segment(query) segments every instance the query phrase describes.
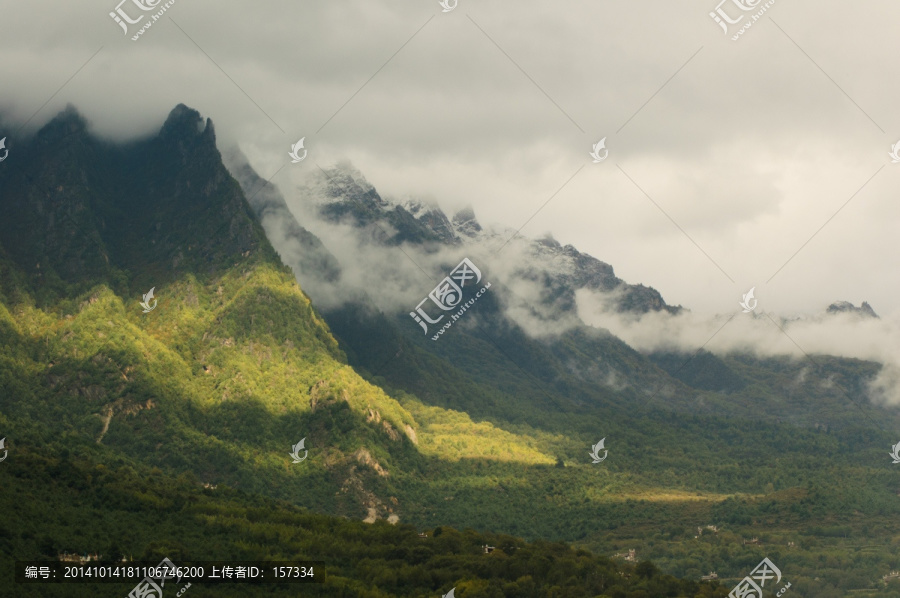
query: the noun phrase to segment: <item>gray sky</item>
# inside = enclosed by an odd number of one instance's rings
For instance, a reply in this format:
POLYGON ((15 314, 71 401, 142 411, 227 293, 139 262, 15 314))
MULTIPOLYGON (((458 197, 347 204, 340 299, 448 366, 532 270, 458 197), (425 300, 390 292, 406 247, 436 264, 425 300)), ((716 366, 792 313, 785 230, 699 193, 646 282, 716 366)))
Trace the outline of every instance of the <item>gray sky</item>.
MULTIPOLYGON (((456 8, 444 14, 437 0, 255 2, 179 0, 135 42, 108 16, 119 0, 5 2, 0 0, 0 110, 15 128, 33 116, 28 128, 40 126, 70 102, 86 115, 98 134, 119 140, 154 132, 175 104, 184 102, 214 120, 221 143, 237 142, 264 178, 288 163, 273 181, 289 196, 304 171, 348 157, 385 196, 431 197, 449 212, 471 203, 483 224, 515 228, 532 237, 546 233, 612 264, 622 279, 656 287, 668 302, 709 314, 735 311, 742 294, 755 285, 760 307, 781 313, 818 312, 834 300, 869 301, 882 316, 900 312, 899 256, 893 245, 900 225, 896 196, 900 169, 887 154, 900 137, 899 4, 885 0, 871 0, 863 8, 840 1, 776 2, 735 42, 709 17, 719 0, 520 2, 459 0, 456 8), (289 146, 305 135, 308 160, 289 165, 289 146), (595 165, 587 152, 604 136, 610 157, 595 165)), ((721 7, 732 18, 757 12, 742 12, 729 0, 721 7)), ((143 13, 129 0, 121 8, 134 19, 143 13)), ((15 131, 0 131, 11 151, 15 151, 15 131)))

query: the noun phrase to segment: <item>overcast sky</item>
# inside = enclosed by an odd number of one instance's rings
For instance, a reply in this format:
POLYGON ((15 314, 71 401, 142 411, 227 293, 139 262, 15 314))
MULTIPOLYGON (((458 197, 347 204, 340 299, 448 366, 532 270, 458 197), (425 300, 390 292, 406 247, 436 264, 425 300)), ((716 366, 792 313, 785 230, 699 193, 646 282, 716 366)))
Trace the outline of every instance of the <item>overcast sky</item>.
MULTIPOLYGON (((281 170, 272 181, 289 196, 303 170, 349 158, 384 196, 431 198, 449 212, 470 203, 483 224, 519 229, 529 237, 548 233, 613 265, 620 278, 658 288, 667 302, 710 313, 733 312, 742 294, 755 285, 760 307, 784 314, 820 311, 834 300, 869 301, 882 316, 898 311, 899 166, 887 154, 900 137, 900 43, 900 4, 886 0, 871 0, 863 7, 833 0, 776 2, 736 41, 709 17, 719 0, 519 2, 461 0, 446 14, 436 0, 177 1, 136 42, 131 39, 147 16, 126 35, 109 14, 120 0, 0 2, 0 106, 9 128, 35 129, 71 102, 88 118, 97 134, 120 140, 154 132, 179 101, 213 119, 221 144, 237 143, 266 179, 284 165, 291 145, 304 136, 308 160, 281 170), (609 156, 595 165, 588 152, 604 136, 609 156)), ((727 0, 721 10, 746 23, 765 3, 746 13, 727 0)), ((128 0, 120 7, 132 19, 148 14, 128 0)), ((0 131, 15 152, 16 134, 0 131)))

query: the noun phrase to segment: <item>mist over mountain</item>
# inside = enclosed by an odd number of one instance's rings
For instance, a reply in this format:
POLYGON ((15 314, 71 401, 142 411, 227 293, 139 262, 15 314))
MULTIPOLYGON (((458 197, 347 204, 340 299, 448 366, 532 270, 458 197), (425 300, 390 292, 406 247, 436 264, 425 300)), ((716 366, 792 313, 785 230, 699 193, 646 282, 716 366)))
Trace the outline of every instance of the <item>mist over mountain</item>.
POLYGON ((223 154, 223 163, 229 167, 234 177, 240 181, 246 193, 250 206, 254 209, 270 240, 278 246, 282 259, 294 268, 305 287, 307 280, 320 282, 309 286, 321 286, 321 283, 335 283, 340 279, 341 269, 336 259, 323 245, 319 239, 304 228, 293 218, 279 190, 262 179, 249 165, 245 157, 236 146, 223 154))
POLYGON ((892 319, 865 316, 872 308, 840 305, 817 316, 781 317, 760 309, 748 315, 704 317, 667 303, 654 288, 619 279, 612 266, 548 236, 536 239, 482 225, 470 207, 449 216, 430 200, 384 197, 348 162, 321 170, 310 162, 304 187, 285 190, 259 176, 237 149, 219 153, 214 125, 195 110, 178 104, 153 136, 121 144, 100 141, 74 108, 59 114, 0 167, 0 428, 9 442, 7 511, 26 503, 28 516, 0 523, 2 567, 19 558, 55 558, 62 552, 250 558, 327 556, 329 576, 321 595, 422 595, 460 583, 468 596, 549 596, 554 585, 576 594, 727 595, 727 587, 698 580, 711 569, 737 579, 762 558, 760 545, 743 541, 759 535, 803 595, 825 595, 846 581, 845 567, 821 564, 865 540, 871 548, 851 588, 864 588, 892 564, 898 488, 887 452, 900 419, 895 408, 858 399, 874 388, 889 397, 898 383, 888 360, 850 358, 839 348, 792 358, 791 346, 828 348, 837 329, 844 347, 877 356, 891 355, 892 319), (72 513, 73 507, 93 513, 105 526, 58 525, 39 511, 72 513), (417 581, 372 573, 369 559, 403 565, 417 581), (288 451, 302 439, 309 454, 301 463, 292 462, 288 451), (637 546, 639 563, 607 558, 637 546), (563 580, 540 563, 569 563, 563 580), (602 439, 608 452, 600 462, 588 457, 602 439), (439 317, 439 302, 467 307, 439 317), (697 526, 712 524, 722 532, 697 535, 697 526), (554 543, 575 542, 583 555, 554 543), (390 549, 366 551, 367 544, 380 542, 390 549))
MULTIPOLYGON (((847 302, 834 303, 820 315, 764 315, 765 296, 757 313, 741 314, 737 299, 732 315, 697 314, 680 306, 670 306, 653 287, 628 283, 617 277, 612 266, 549 237, 529 240, 512 230, 496 231, 483 227, 470 207, 448 217, 435 203, 411 198, 396 200, 382 197, 358 169, 345 160, 330 168, 311 168, 302 186, 282 200, 334 253, 346 277, 339 283, 311 285, 308 290, 324 308, 358 300, 360 291, 381 310, 401 313, 414 306, 437 279, 466 255, 490 270, 492 278, 506 287, 501 302, 503 314, 533 338, 551 338, 586 327, 607 330, 635 349, 649 354, 659 352, 683 356, 682 362, 700 348, 719 356, 738 353, 803 361, 806 354, 827 354, 878 362, 884 366, 864 391, 869 400, 886 404, 900 404, 900 387, 894 383, 900 363, 900 323, 895 315, 882 320, 865 301, 860 309, 847 302)), ((252 169, 245 161, 232 167, 249 196, 259 176, 248 177, 252 169)), ((295 221, 282 210, 285 220, 295 221)))
MULTIPOLYGON (((550 238, 534 241, 515 236, 515 231, 489 232, 479 224, 471 207, 449 217, 435 204, 409 198, 403 201, 384 199, 348 161, 331 168, 313 171, 306 185, 283 201, 306 223, 334 254, 341 253, 341 268, 353 281, 350 288, 365 288, 379 303, 402 309, 436 273, 464 252, 481 257, 494 273, 510 284, 526 283, 523 292, 535 295, 536 302, 549 318, 564 319, 575 312, 575 293, 582 289, 594 290, 607 296, 616 310, 640 313, 662 310, 675 314, 681 311, 680 306, 668 306, 656 290, 642 285, 631 285, 615 276, 612 266, 580 252, 571 246, 562 246, 550 238), (414 245, 415 258, 410 254, 402 263, 396 257, 404 255, 390 248, 414 245), (390 280, 390 284, 376 284, 377 280, 390 280), (502 248, 504 256, 492 255, 502 248), (503 245, 514 236, 507 250, 503 245)), ((261 179, 246 162, 236 161, 230 167, 250 197, 261 179)), ((341 303, 340 293, 334 293, 333 302, 341 303)))
POLYGON ((94 3, 39 0, 0 5, 0 574, 1 598, 900 598, 900 261, 895 250, 900 146, 894 78, 900 4, 710 0, 704 3, 421 0, 306 2, 115 0, 94 3), (256 561, 267 573, 262 583, 200 580, 101 580, 90 573, 137 561, 202 564, 256 561), (278 562, 316 565, 303 586, 268 575, 278 562), (57 568, 56 578, 21 580, 26 561, 57 568))

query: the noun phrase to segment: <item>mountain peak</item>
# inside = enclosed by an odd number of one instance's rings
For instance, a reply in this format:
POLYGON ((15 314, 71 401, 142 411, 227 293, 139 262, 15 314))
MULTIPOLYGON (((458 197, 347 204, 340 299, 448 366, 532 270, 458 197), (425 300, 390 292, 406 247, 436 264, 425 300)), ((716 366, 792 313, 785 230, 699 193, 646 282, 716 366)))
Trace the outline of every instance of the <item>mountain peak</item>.
POLYGON ((866 318, 879 318, 879 317, 867 301, 863 301, 860 307, 854 306, 851 302, 845 301, 838 301, 831 304, 826 310, 828 314, 851 313, 866 318))
MULTIPOLYGON (((552 233, 546 233, 544 236, 536 240, 535 242, 540 245, 546 247, 557 248, 561 248, 561 244, 553 238, 552 233)), ((575 249, 572 245, 567 245, 567 249, 571 248, 573 250, 575 249)))
POLYGON ((198 111, 183 104, 178 104, 169 114, 158 135, 162 140, 181 139, 198 139, 215 145, 215 133, 213 123, 210 118, 204 119, 198 111))
POLYGON ((201 132, 205 129, 203 119, 199 111, 180 103, 171 110, 163 126, 162 131, 194 124, 197 128, 197 132, 201 132))
POLYGON ((204 119, 198 111, 183 104, 178 104, 169 114, 156 137, 152 139, 149 149, 150 155, 158 156, 159 168, 180 169, 191 163, 201 168, 209 167, 214 168, 221 163, 221 156, 217 148, 215 130, 211 118, 204 119))
POLYGON ((156 137, 136 143, 120 144, 101 142, 88 131, 85 119, 70 106, 39 131, 28 151, 22 151, 25 176, 18 170, 0 170, 0 206, 6 218, 0 220, 0 232, 6 252, 17 262, 41 271, 33 277, 35 285, 68 292, 59 282, 87 287, 106 281, 120 286, 130 283, 127 274, 152 278, 150 285, 141 279, 139 285, 149 287, 187 271, 202 274, 221 271, 257 251, 268 261, 277 259, 240 189, 221 162, 211 121, 182 104, 173 109, 156 137), (140 170, 126 167, 140 163, 140 170))
POLYGON ((472 237, 483 230, 476 218, 473 208, 469 205, 455 213, 452 219, 452 224, 457 233, 472 237))
POLYGON ((434 200, 408 197, 401 202, 393 202, 408 211, 412 216, 418 219, 422 216, 431 212, 440 211, 440 208, 434 200))
POLYGON ((87 122, 75 106, 71 104, 67 104, 65 108, 58 113, 51 121, 52 122, 70 124, 79 126, 83 128, 86 127, 87 122))
POLYGON ((356 188, 363 193, 368 193, 374 191, 374 187, 365 177, 349 160, 344 159, 339 161, 330 169, 325 169, 326 175, 333 188, 333 196, 338 197, 340 192, 349 188, 356 188))
POLYGON ((87 131, 87 121, 73 105, 69 104, 50 121, 39 130, 37 134, 37 140, 41 143, 55 143, 64 138, 74 135, 84 135, 87 131))

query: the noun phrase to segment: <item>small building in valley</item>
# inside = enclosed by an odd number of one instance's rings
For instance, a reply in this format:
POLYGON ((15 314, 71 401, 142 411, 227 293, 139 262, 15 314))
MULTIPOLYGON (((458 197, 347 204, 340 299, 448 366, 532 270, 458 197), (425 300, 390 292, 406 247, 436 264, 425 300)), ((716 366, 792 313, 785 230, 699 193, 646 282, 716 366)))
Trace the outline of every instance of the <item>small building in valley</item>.
POLYGON ((638 562, 636 555, 636 549, 629 549, 627 553, 619 553, 615 554, 613 558, 621 558, 629 562, 638 562))

